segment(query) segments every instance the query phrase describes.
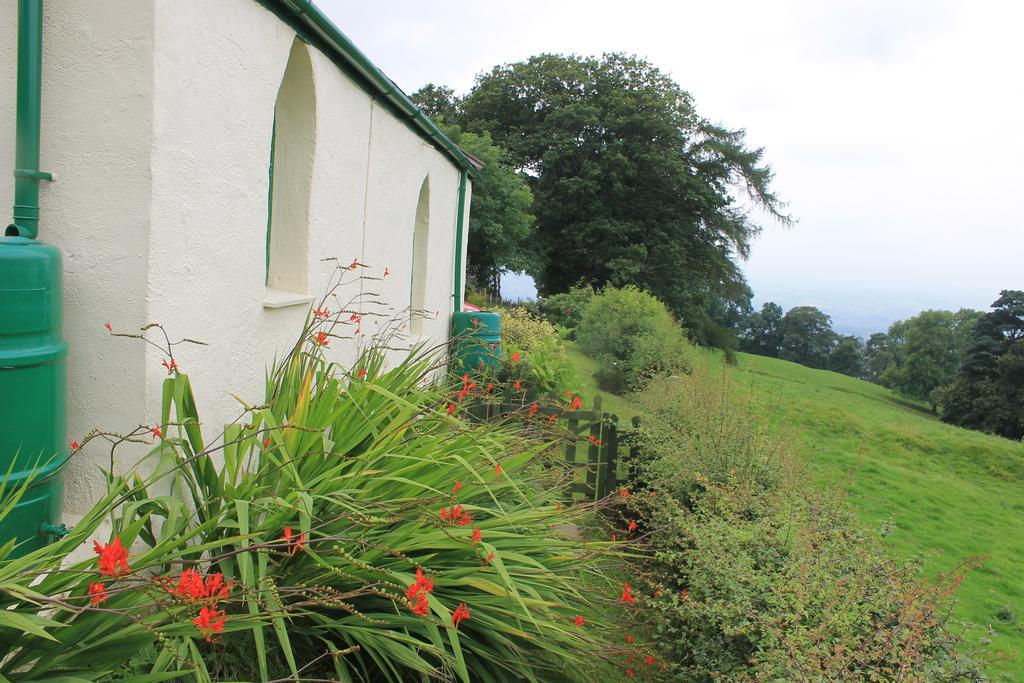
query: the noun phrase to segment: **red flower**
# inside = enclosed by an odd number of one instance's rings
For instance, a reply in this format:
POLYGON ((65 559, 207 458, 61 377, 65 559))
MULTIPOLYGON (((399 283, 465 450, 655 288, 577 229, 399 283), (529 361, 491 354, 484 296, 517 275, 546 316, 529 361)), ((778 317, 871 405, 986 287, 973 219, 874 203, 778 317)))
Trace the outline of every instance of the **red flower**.
POLYGON ((422 616, 426 615, 429 610, 429 605, 427 596, 433 589, 434 585, 425 575, 421 567, 417 567, 416 579, 409 587, 405 593, 411 604, 412 613, 422 616))
POLYGON ((225 618, 225 613, 216 609, 216 607, 208 607, 204 606, 200 611, 199 616, 192 621, 209 642, 214 633, 223 633, 225 618))
POLYGON ((91 583, 88 589, 88 593, 91 597, 91 602, 93 606, 97 606, 104 602, 108 599, 108 595, 103 583, 99 582, 95 583, 91 583))
POLYGON ((185 569, 180 576, 178 583, 173 592, 176 596, 197 600, 206 597, 204 584, 202 578, 199 573, 192 569, 185 569))
POLYGON ((411 611, 418 616, 425 616, 429 611, 429 601, 426 592, 420 592, 414 599, 411 607, 411 611))
POLYGON ((582 404, 581 398, 577 395, 574 395, 570 407, 571 410, 577 410, 581 408, 582 404))
POLYGON ((270 447, 271 439, 269 436, 264 439, 263 444, 264 448, 270 447))
POLYGON ((162 366, 166 368, 168 375, 172 374, 177 369, 177 365, 175 360, 172 357, 169 362, 166 358, 162 362, 162 366))
POLYGON ((461 481, 456 481, 456 482, 453 488, 452 494, 453 496, 458 493, 459 489, 460 491, 462 487, 461 481))
POLYGON ((631 532, 635 531, 637 527, 636 521, 631 519, 628 527, 628 531, 631 532))
POLYGON ((627 677, 632 678, 635 674, 633 669, 627 667, 626 672, 627 677))
POLYGON ((685 602, 688 596, 688 589, 685 589, 681 591, 680 595, 681 601, 685 602))
POLYGON ((108 331, 110 333, 112 333, 112 326, 110 322, 106 322, 105 321, 104 326, 108 331))
POLYGON ((349 322, 361 323, 361 315, 355 312, 354 312, 350 315, 349 322))
POLYGON ((162 438, 163 434, 159 426, 160 425, 157 425, 153 427, 151 431, 155 439, 156 438, 162 438))
POLYGON ((499 462, 495 467, 495 472, 497 480, 498 478, 499 480, 502 472, 502 468, 499 462))
POLYGON ((357 377, 361 379, 366 377, 367 375, 367 370, 365 369, 360 369, 357 373, 357 377))
POLYGON ((102 545, 94 539, 94 550, 99 555, 98 562, 99 572, 101 576, 108 576, 117 577, 121 575, 130 573, 130 569, 127 561, 127 551, 123 546, 119 538, 115 537, 113 543, 102 545))
POLYGON ((549 422, 553 424, 557 421, 557 414, 553 413, 552 413, 549 418, 549 422))
POLYGON ((656 598, 660 597, 661 591, 660 589, 655 589, 653 593, 653 597, 656 598))
POLYGON ((490 393, 492 390, 494 385, 492 384, 494 383, 488 383, 486 389, 486 393, 490 393))
POLYGON ((387 266, 385 266, 383 274, 383 277, 388 277, 390 273, 390 272, 387 266))
POLYGON ((597 437, 593 435, 589 435, 588 437, 588 441, 593 445, 596 447, 600 447, 601 446, 601 442, 597 437))
POLYGON ((538 402, 534 401, 531 406, 527 414, 531 417, 537 413, 539 409, 538 406, 538 402))
POLYGON ((632 590, 628 582, 624 582, 624 590, 620 599, 622 603, 631 604, 635 602, 635 598, 632 593, 632 590))
POLYGON ((623 498, 627 498, 631 495, 628 489, 623 487, 624 488, 620 488, 620 496, 623 498))
POLYGON ((648 656, 644 661, 646 665, 650 666, 654 663, 655 659, 653 656, 648 656))
POLYGON ((465 604, 460 602, 452 616, 452 622, 456 629, 458 628, 461 621, 465 619, 469 619, 471 615, 465 604))
POLYGON ((479 326, 479 319, 477 318, 473 318, 471 322, 474 328, 478 328, 479 326))
POLYGON ((70 448, 74 451, 78 451, 80 448, 80 444, 75 440, 70 443, 70 448))
POLYGON ((282 541, 284 540, 289 553, 293 555, 300 551, 304 550, 304 545, 306 540, 306 536, 303 532, 297 535, 293 534, 291 527, 287 526, 284 529, 282 541))
POLYGON ((447 415, 450 416, 454 413, 455 409, 455 405, 454 403, 450 403, 447 409, 447 415))
POLYGON ((626 643, 631 645, 632 643, 633 645, 633 638, 632 636, 627 634, 625 638, 626 643))
POLYGON ((583 617, 579 614, 576 615, 575 622, 574 622, 577 627, 581 627, 584 625, 584 621, 583 617))
POLYGON ((555 507, 556 510, 561 510, 563 506, 562 507, 562 503, 558 502, 555 507))
POLYGON ((314 312, 315 318, 324 319, 328 318, 330 315, 330 310, 326 308, 321 309, 317 308, 314 312))
POLYGON ((353 262, 349 265, 349 270, 354 270, 360 265, 358 261, 358 258, 354 258, 353 262))
POLYGON ((515 379, 514 386, 515 390, 520 390, 521 388, 521 382, 518 378, 516 381, 515 379))
POLYGON ((482 539, 481 530, 478 526, 473 531, 471 538, 473 544, 478 544, 482 539))
POLYGON ((495 555, 492 551, 484 560, 485 564, 489 565, 491 563, 494 558, 495 555))
POLYGON ((317 334, 316 341, 317 344, 325 347, 329 346, 329 339, 327 333, 322 331, 317 334))
POLYGON ((563 393, 565 397, 569 397, 571 392, 569 390, 565 390, 563 393))

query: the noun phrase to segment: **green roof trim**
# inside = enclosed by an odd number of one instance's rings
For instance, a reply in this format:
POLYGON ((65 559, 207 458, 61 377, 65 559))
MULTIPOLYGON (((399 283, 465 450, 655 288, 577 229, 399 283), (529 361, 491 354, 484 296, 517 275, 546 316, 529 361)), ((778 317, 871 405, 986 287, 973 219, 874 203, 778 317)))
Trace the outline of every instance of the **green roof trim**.
POLYGON ((467 171, 475 178, 480 178, 480 165, 441 131, 435 123, 428 117, 375 65, 331 22, 311 0, 256 0, 274 13, 308 43, 321 51, 376 101, 380 103, 415 132, 448 156, 460 168, 467 171))

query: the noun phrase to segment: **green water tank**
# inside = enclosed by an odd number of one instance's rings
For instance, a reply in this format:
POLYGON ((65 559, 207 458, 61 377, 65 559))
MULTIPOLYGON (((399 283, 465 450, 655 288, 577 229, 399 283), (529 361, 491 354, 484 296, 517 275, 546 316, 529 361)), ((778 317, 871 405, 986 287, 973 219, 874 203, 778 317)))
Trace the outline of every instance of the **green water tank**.
POLYGON ((457 312, 452 315, 453 365, 456 372, 472 372, 499 366, 501 354, 501 335, 500 314, 493 312, 457 312))
POLYGON ((59 523, 63 490, 61 471, 68 452, 66 443, 65 376, 67 345, 63 338, 62 283, 62 258, 57 248, 29 237, 0 237, 0 476, 6 475, 6 489, 8 493, 30 479, 34 480, 13 512, 0 522, 0 544, 14 537, 20 545, 16 553, 22 554, 48 543, 64 531, 59 523))

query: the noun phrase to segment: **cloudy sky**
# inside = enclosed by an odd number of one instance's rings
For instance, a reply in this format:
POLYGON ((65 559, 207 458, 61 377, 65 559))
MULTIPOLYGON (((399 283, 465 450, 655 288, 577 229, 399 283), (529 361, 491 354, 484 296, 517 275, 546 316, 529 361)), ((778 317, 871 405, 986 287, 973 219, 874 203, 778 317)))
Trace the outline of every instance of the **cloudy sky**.
POLYGON ((776 173, 776 188, 799 223, 789 230, 767 222, 744 269, 759 301, 774 299, 785 307, 814 303, 833 315, 837 327, 861 334, 927 307, 986 307, 1003 288, 1024 289, 1024 221, 1021 217, 1024 86, 1024 3, 938 0, 626 2, 548 0, 507 3, 466 1, 361 3, 338 0, 319 0, 318 4, 358 46, 408 93, 430 81, 466 91, 480 71, 544 51, 589 54, 620 50, 644 56, 670 74, 694 96, 700 114, 731 127, 746 128, 750 145, 763 146, 776 173))

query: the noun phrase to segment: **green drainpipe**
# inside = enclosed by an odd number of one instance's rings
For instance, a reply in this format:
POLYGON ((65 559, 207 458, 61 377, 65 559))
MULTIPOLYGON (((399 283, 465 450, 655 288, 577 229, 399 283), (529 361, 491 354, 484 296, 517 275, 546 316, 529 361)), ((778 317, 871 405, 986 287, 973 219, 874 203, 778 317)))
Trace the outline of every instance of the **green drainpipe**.
POLYGON ((460 174, 460 181, 458 195, 458 201, 456 235, 454 286, 454 311, 459 313, 462 309, 462 273, 463 247, 463 228, 465 213, 465 204, 468 174, 467 170, 463 169, 460 174))
POLYGON ((14 220, 0 239, 0 397, 18 397, 5 403, 0 415, 0 470, 6 494, 18 490, 22 496, 0 521, 0 544, 17 541, 12 557, 35 549, 67 533, 59 521, 63 489, 62 469, 67 457, 65 406, 65 367, 67 345, 63 338, 63 299, 61 253, 56 247, 37 240, 39 217, 39 181, 53 179, 39 170, 40 134, 43 0, 18 0, 18 52, 14 220))
POLYGON ((40 148, 42 32, 43 0, 19 0, 18 11, 18 62, 17 81, 15 177, 13 216, 13 221, 6 231, 6 236, 19 236, 35 238, 38 232, 39 214, 39 182, 43 180, 51 181, 53 176, 39 170, 40 148))

